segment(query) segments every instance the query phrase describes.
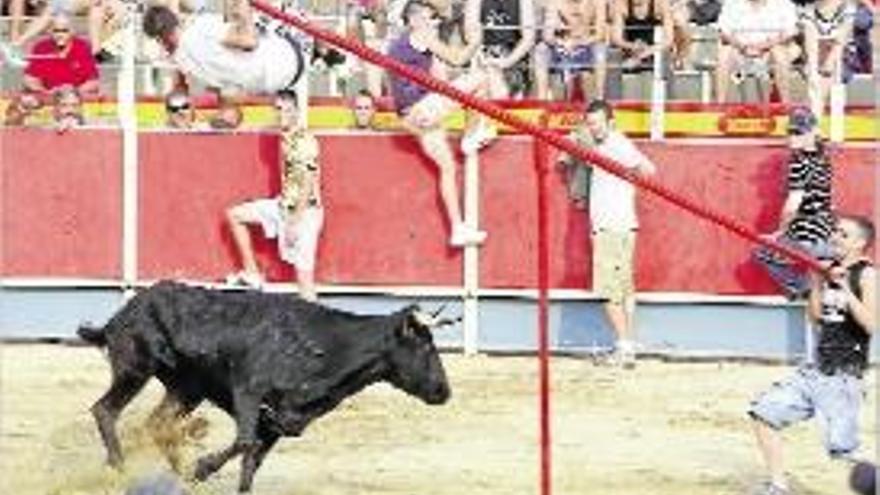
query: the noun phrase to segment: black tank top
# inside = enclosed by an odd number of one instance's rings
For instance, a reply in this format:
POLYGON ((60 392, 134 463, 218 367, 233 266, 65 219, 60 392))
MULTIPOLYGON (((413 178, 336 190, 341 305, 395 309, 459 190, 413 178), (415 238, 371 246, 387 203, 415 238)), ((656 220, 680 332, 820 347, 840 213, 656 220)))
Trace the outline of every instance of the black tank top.
POLYGON ((518 43, 521 37, 520 24, 520 9, 519 0, 483 0, 481 5, 480 20, 483 27, 483 43, 487 48, 499 47, 508 52, 512 50, 518 43))
POLYGON ((649 8, 647 17, 641 18, 636 16, 634 10, 633 0, 627 0, 627 13, 624 19, 624 27, 623 38, 629 42, 641 41, 647 45, 654 45, 654 28, 661 24, 660 19, 656 16, 654 0, 649 0, 649 8))
MULTIPOLYGON (((820 371, 831 376, 838 371, 860 377, 867 368, 871 334, 856 321, 852 313, 841 299, 838 291, 830 290, 827 281, 824 286, 822 300, 822 310, 820 318, 820 334, 817 349, 817 360, 820 371)), ((851 290, 858 298, 862 298, 860 282, 863 271, 872 264, 866 260, 861 260, 848 267, 847 280, 851 290)))

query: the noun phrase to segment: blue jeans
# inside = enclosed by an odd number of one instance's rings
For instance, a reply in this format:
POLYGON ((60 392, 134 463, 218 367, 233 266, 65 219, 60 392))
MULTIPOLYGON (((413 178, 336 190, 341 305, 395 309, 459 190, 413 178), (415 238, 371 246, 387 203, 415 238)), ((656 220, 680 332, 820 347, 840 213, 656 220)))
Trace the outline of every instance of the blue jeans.
MULTIPOLYGON (((775 283, 783 289, 788 297, 794 298, 805 295, 810 288, 807 273, 796 266, 794 262, 784 256, 764 246, 759 246, 753 253, 754 259, 765 268, 775 283)), ((832 257, 831 248, 827 242, 811 243, 792 239, 785 234, 776 239, 778 243, 818 259, 828 259, 832 257)))

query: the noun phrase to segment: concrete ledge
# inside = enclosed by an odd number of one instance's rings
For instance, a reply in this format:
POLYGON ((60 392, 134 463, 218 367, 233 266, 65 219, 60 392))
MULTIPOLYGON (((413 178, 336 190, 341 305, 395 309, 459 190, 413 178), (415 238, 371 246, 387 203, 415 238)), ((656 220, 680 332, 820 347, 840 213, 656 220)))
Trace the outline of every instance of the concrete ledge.
MULTIPOLYGON (((771 362, 789 362, 805 357, 808 337, 802 304, 792 304, 779 297, 739 297, 692 294, 640 294, 636 317, 636 333, 641 353, 646 356, 668 359, 730 360, 735 359, 767 360, 771 362)), ((102 280, 78 280, 76 285, 47 287, 34 284, 7 284, 5 279, 0 288, 0 341, 62 341, 75 338, 75 330, 82 322, 103 323, 123 304, 125 286, 118 282, 102 280)), ((481 293, 478 305, 478 351, 491 353, 534 352, 537 348, 537 308, 534 290, 504 290, 481 293)), ((613 344, 613 334, 606 321, 600 299, 588 291, 553 291, 550 305, 550 348, 554 353, 586 356, 607 352, 613 344)), ((446 314, 462 314, 464 299, 459 288, 338 287, 322 291, 322 302, 328 306, 360 313, 387 313, 416 302, 431 310, 446 303, 446 314)), ((435 340, 443 349, 456 350, 464 347, 463 329, 460 323, 437 332, 435 340)), ((279 284, 278 292, 295 292, 290 284, 279 284)), ((872 355, 880 356, 876 343, 872 355)))

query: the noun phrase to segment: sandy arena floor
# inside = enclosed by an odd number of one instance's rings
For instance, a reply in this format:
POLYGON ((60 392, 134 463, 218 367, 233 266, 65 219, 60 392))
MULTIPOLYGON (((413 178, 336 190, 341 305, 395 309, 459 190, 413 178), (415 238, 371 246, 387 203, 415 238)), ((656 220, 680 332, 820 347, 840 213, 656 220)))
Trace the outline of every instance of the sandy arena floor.
MULTIPOLYGON (((284 439, 272 452, 255 478, 254 495, 329 495, 378 494, 421 495, 538 494, 537 404, 537 360, 529 357, 465 357, 448 353, 444 357, 454 396, 447 406, 429 407, 386 386, 372 387, 312 425, 301 439, 284 439)), ((555 494, 746 495, 762 480, 760 465, 744 410, 751 396, 790 371, 785 367, 730 363, 666 363, 644 360, 633 373, 598 367, 576 358, 557 358, 552 361, 553 385, 554 482, 555 494)), ((87 408, 108 385, 109 373, 103 355, 93 348, 21 344, 3 346, 0 415, 0 493, 20 495, 121 495, 128 479, 165 467, 141 425, 161 393, 160 386, 154 383, 123 413, 120 431, 129 462, 127 472, 121 475, 103 467, 104 452, 87 408)), ((790 429, 786 434, 788 466, 802 495, 845 495, 845 466, 826 460, 814 422, 790 429)), ((209 420, 209 435, 186 449, 188 461, 232 439, 232 421, 216 410, 205 405, 195 413, 209 420)), ((233 462, 204 484, 194 487, 194 494, 234 494, 239 463, 233 462)), ((862 434, 867 452, 874 452, 877 433, 874 373, 869 378, 862 434)))

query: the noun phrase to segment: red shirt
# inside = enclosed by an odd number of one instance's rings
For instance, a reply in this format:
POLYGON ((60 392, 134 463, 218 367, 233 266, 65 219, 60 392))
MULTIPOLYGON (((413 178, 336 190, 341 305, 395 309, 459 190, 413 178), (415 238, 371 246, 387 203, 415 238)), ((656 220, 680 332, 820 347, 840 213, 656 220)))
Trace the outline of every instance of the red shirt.
POLYGON ((80 37, 73 37, 70 41, 70 46, 66 56, 61 56, 57 47, 51 38, 42 39, 35 44, 31 52, 32 59, 26 68, 25 73, 40 80, 47 89, 51 89, 64 85, 72 85, 77 87, 88 81, 98 79, 99 75, 96 61, 92 55, 89 43, 80 37))

